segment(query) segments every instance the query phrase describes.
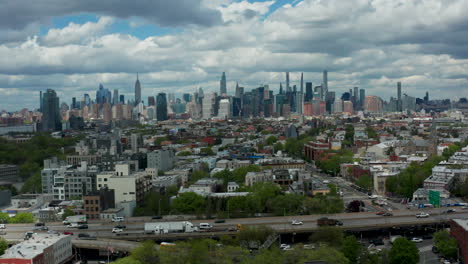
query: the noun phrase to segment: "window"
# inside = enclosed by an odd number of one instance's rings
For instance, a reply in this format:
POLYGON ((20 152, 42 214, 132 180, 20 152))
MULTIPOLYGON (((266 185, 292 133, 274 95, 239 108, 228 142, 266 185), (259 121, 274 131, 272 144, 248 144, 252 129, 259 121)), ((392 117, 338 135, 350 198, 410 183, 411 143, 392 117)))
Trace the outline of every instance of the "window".
POLYGON ((107 178, 104 178, 104 181, 107 182, 107 178))

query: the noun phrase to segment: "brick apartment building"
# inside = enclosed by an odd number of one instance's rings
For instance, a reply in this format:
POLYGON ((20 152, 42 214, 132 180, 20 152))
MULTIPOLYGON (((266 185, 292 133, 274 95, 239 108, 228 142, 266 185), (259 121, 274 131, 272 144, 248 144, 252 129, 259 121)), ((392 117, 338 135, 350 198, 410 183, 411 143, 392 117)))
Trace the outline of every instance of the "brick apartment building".
POLYGON ((459 256, 463 263, 468 263, 468 219, 452 219, 450 223, 450 235, 456 239, 459 247, 459 256))

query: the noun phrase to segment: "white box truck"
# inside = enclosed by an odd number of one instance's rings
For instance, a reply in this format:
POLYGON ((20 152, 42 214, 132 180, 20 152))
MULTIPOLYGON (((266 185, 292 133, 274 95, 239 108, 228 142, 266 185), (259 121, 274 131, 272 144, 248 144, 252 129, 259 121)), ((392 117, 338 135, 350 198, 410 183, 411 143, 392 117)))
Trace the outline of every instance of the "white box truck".
POLYGON ((86 215, 73 215, 75 216, 70 216, 66 217, 66 218, 63 222, 64 225, 71 225, 86 224, 87 222, 86 215))
POLYGON ((149 223, 145 223, 144 230, 146 234, 155 234, 176 233, 176 232, 183 233, 187 233, 194 232, 198 231, 198 227, 194 226, 191 222, 185 221, 181 221, 179 222, 161 222, 149 223))

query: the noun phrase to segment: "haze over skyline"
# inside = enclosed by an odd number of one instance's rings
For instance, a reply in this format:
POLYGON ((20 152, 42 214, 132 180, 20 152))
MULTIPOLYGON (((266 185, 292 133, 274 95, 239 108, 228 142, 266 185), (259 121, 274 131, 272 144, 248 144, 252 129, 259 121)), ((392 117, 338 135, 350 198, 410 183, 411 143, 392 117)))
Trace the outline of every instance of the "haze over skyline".
POLYGON ((278 91, 280 82, 285 82, 285 72, 290 72, 291 86, 300 82, 300 74, 304 71, 304 80, 319 85, 322 79, 322 71, 326 69, 329 73, 328 89, 341 93, 355 86, 366 89, 366 94, 380 96, 385 99, 396 95, 396 83, 401 80, 404 93, 421 98, 428 90, 432 98, 451 98, 468 97, 468 19, 465 14, 468 10, 468 1, 460 0, 395 1, 377 0, 323 1, 303 0, 253 1, 207 0, 135 1, 119 3, 105 0, 98 3, 87 0, 64 3, 58 0, 14 1, 0 0, 0 56, 5 59, 0 60, 0 110, 18 110, 24 107, 32 109, 38 107, 39 90, 55 89, 62 102, 70 103, 72 97, 80 98, 84 93, 94 94, 101 82, 108 89, 116 89, 128 99, 133 98, 134 84, 138 71, 144 100, 161 92, 192 93, 201 86, 206 92, 218 90, 222 72, 226 72, 228 93, 232 95, 237 81, 248 90, 267 83, 272 90, 278 91))

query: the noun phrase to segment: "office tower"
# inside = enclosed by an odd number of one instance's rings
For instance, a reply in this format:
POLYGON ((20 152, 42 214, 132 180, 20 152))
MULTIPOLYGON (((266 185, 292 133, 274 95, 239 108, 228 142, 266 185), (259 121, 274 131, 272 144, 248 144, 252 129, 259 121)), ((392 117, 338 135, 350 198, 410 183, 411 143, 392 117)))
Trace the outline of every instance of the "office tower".
POLYGON ((240 98, 242 98, 244 93, 244 87, 241 87, 237 85, 236 84, 236 88, 235 97, 240 98))
POLYGON ((110 91, 108 89, 104 89, 103 85, 101 84, 99 84, 99 88, 97 92, 96 93, 96 103, 98 104, 102 104, 106 102, 109 102, 110 104, 111 95, 110 91))
POLYGON ((383 101, 380 97, 376 96, 366 96, 365 99, 364 110, 367 112, 377 113, 381 113, 383 109, 383 101))
POLYGON ((291 91, 290 86, 289 72, 286 72, 286 92, 290 92, 291 91))
POLYGON ((359 99, 360 99, 359 96, 358 87, 354 87, 353 95, 354 97, 354 101, 353 103, 356 107, 362 104, 364 103, 362 102, 360 102, 359 99))
POLYGON ((89 94, 84 94, 84 101, 86 106, 90 106, 91 102, 91 100, 89 94))
POLYGON ((304 83, 303 78, 303 73, 301 73, 301 80, 300 87, 300 91, 303 95, 304 91, 303 89, 304 87, 303 88, 304 83))
POLYGON ((119 101, 121 104, 125 104, 125 96, 124 95, 120 95, 119 97, 119 101))
POLYGON ((159 93, 156 100, 157 106, 156 112, 157 116, 157 121, 163 121, 168 119, 167 110, 167 103, 166 94, 164 93, 159 93))
POLYGON ((141 101, 141 86, 138 76, 138 72, 137 74, 137 79, 135 83, 135 100, 134 105, 138 105, 141 101))
POLYGON ((109 124, 111 122, 112 118, 112 111, 111 104, 107 102, 102 105, 103 120, 105 124, 109 124))
POLYGON ((222 74, 222 76, 220 82, 220 94, 221 96, 227 94, 226 81, 226 76, 224 71, 222 74))
POLYGON ((281 81, 280 83, 279 94, 283 94, 283 89, 281 81))
POLYGON ((332 107, 335 100, 336 95, 334 91, 328 91, 325 97, 326 110, 328 113, 332 113, 333 111, 332 107))
POLYGON ((429 100, 429 94, 427 90, 426 93, 426 94, 424 98, 424 103, 427 104, 428 104, 429 100))
POLYGON ((314 94, 313 98, 314 100, 317 96, 319 98, 317 99, 324 100, 324 96, 326 96, 322 93, 324 93, 323 85, 318 86, 314 87, 314 94))
POLYGON ((55 91, 51 89, 47 89, 47 91, 43 95, 43 99, 42 106, 43 104, 42 129, 44 131, 54 131, 61 130, 61 125, 59 105, 59 99, 55 91))
POLYGON ((401 102, 401 111, 408 110, 415 111, 416 109, 416 98, 414 97, 406 95, 408 94, 403 94, 403 96, 401 102))
POLYGON ((306 82, 306 88, 305 97, 304 101, 309 102, 312 100, 313 96, 313 89, 312 82, 306 82))
POLYGON ((198 93, 199 98, 203 98, 204 96, 204 91, 202 87, 200 87, 198 93))
POLYGON ((154 96, 149 96, 148 99, 148 106, 154 106, 156 105, 155 98, 154 96))
POLYGON ((40 101, 39 112, 42 112, 43 106, 43 105, 42 90, 41 92, 40 90, 40 101))
POLYGON ((230 118, 231 114, 230 109, 231 109, 231 105, 230 104, 229 99, 221 99, 219 103, 219 111, 218 118, 222 119, 226 119, 230 118))
POLYGON ((339 113, 343 112, 343 101, 339 98, 335 98, 335 100, 333 106, 333 113, 339 113))
POLYGON ((232 98, 232 110, 231 112, 233 117, 240 117, 241 115, 241 98, 237 97, 233 97, 235 98, 232 98))
POLYGON ((343 101, 343 111, 344 113, 353 114, 354 111, 353 104, 351 101, 343 101))
POLYGON ((359 98, 359 100, 361 108, 364 108, 365 98, 365 89, 360 89, 359 98))
POLYGON ((344 101, 349 101, 351 98, 351 96, 349 92, 345 92, 344 94, 343 92, 341 99, 344 101))
MULTIPOLYGON (((323 73, 323 82, 322 87, 323 93, 322 91, 322 96, 325 96, 328 91, 328 74, 327 70, 324 70, 323 73)), ((322 100, 325 98, 321 97, 322 100)))
POLYGON ((401 112, 403 109, 402 110, 402 105, 401 88, 401 82, 397 82, 397 111, 401 112))
POLYGON ((214 116, 214 106, 216 99, 216 95, 215 93, 212 93, 205 95, 202 100, 202 119, 209 119, 214 116))
POLYGON ((296 95, 296 113, 301 114, 303 114, 303 108, 304 100, 304 96, 302 92, 297 92, 296 95))
POLYGON ((76 105, 76 97, 72 97, 72 102, 71 109, 73 109, 77 108, 76 105))
POLYGON ((183 100, 187 103, 191 102, 192 98, 191 94, 187 93, 184 93, 183 96, 183 100))
POLYGON ((173 93, 168 93, 167 98, 168 102, 170 103, 174 103, 175 101, 175 94, 173 93))
POLYGON ((114 89, 113 94, 113 104, 115 105, 119 103, 119 93, 118 89, 114 89))

